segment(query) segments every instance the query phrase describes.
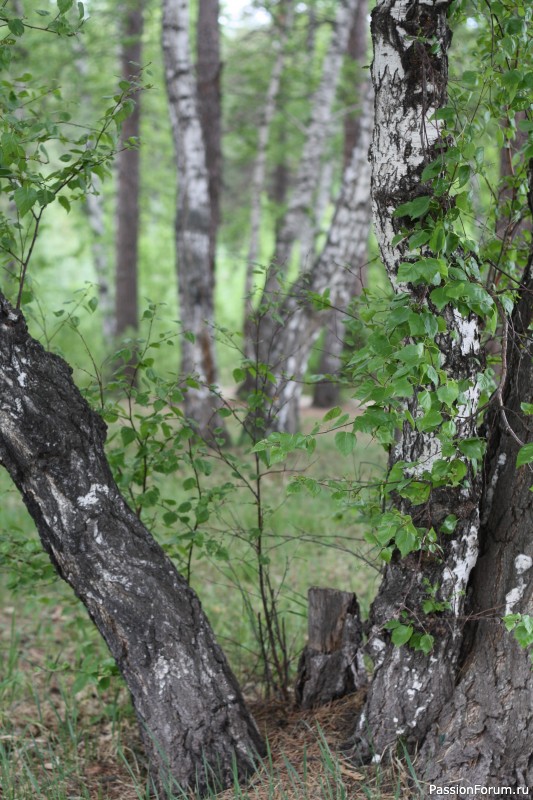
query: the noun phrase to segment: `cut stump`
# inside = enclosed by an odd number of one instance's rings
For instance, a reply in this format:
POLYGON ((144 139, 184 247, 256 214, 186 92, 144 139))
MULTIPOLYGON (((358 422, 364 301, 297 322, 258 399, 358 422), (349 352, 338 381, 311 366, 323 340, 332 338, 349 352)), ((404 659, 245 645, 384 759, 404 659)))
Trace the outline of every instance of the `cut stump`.
POLYGON ((357 598, 354 593, 325 588, 311 587, 308 592, 308 643, 304 650, 300 659, 294 697, 298 706, 307 709, 328 703, 355 691, 367 683, 367 676, 362 653, 363 630, 357 598))

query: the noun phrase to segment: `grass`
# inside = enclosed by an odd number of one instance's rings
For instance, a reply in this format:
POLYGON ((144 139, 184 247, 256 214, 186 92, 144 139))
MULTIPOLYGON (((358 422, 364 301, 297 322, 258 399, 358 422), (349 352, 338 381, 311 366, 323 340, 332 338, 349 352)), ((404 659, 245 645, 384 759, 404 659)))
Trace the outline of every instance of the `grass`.
MULTIPOLYGON (((0 477, 0 495, 3 499, 0 586, 0 799, 70 800, 149 800, 143 753, 127 691, 114 670, 105 647, 70 588, 54 578, 18 494, 0 477)), ((254 510, 236 493, 206 525, 206 535, 217 536, 230 555, 229 561, 211 558, 200 549, 192 565, 192 582, 240 680, 249 704, 269 744, 269 755, 248 787, 236 787, 218 796, 219 800, 246 798, 290 800, 351 800, 358 797, 376 800, 403 796, 408 774, 404 768, 386 776, 376 768, 362 773, 336 751, 349 732, 363 697, 355 695, 316 712, 295 711, 289 704, 262 698, 260 650, 248 610, 259 608, 255 569, 247 537, 237 535, 249 528, 254 510)), ((269 510, 265 546, 270 559, 269 570, 286 630, 293 667, 306 638, 306 590, 313 584, 356 591, 364 610, 368 608, 379 576, 351 511, 336 504, 328 494, 285 496, 290 473, 284 471, 265 478, 265 505, 269 510)), ((319 438, 317 450, 311 459, 299 455, 290 467, 316 477, 343 474, 354 476, 379 469, 384 460, 377 446, 362 437, 352 457, 340 462, 330 434, 319 438)), ((304 422, 310 429, 316 417, 309 411, 304 422)))

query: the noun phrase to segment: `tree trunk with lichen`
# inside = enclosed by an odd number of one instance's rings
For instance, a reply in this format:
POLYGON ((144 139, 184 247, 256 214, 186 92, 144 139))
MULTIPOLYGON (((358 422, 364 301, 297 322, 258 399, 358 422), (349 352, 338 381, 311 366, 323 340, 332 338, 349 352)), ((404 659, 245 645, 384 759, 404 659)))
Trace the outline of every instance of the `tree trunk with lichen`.
MULTIPOLYGON (((436 532, 440 556, 413 552, 401 559, 397 549, 385 570, 384 578, 370 613, 368 650, 374 662, 374 677, 353 741, 359 758, 379 760, 400 738, 411 748, 422 741, 452 695, 462 635, 465 590, 478 553, 480 476, 474 472, 471 462, 463 459, 467 472, 461 484, 432 488, 426 503, 416 506, 396 495, 395 504, 400 512, 411 515, 415 526, 436 532), (424 631, 434 636, 434 650, 428 655, 405 646, 396 647, 384 627, 388 621, 401 619, 402 612, 419 621, 424 631), (429 586, 439 586, 437 598, 446 610, 425 616, 421 610, 429 586), (453 512, 458 519, 452 535, 441 530, 445 516, 453 512)), ((374 51, 372 74, 376 95, 376 116, 372 152, 373 174, 373 210, 378 243, 394 292, 409 294, 418 314, 425 308, 433 318, 437 311, 418 287, 398 281, 398 266, 411 258, 406 240, 393 244, 394 237, 409 220, 393 216, 397 207, 431 191, 420 179, 424 167, 436 158, 440 147, 438 124, 432 119, 436 110, 447 102, 447 51, 451 39, 446 19, 449 2, 440 0, 380 0, 371 16, 374 51)), ((438 348, 438 368, 445 373, 446 379, 469 385, 454 421, 456 441, 476 437, 476 413, 479 394, 477 375, 483 369, 480 348, 481 320, 471 312, 467 317, 448 305, 440 312, 444 325, 434 339, 438 348)), ((390 466, 405 464, 404 477, 431 479, 432 469, 447 462, 439 439, 440 425, 423 425, 424 410, 418 402, 422 388, 435 393, 439 387, 428 376, 406 405, 412 422, 405 421, 390 452, 390 466)))
POLYGON ((257 729, 245 707, 239 688, 204 614, 197 596, 123 499, 113 479, 104 452, 106 425, 89 407, 73 383, 69 366, 60 358, 47 352, 28 333, 24 318, 0 295, 0 461, 12 478, 36 524, 43 545, 60 576, 71 585, 104 638, 130 690, 150 766, 151 776, 162 799, 196 786, 204 793, 211 779, 223 786, 232 784, 234 760, 241 777, 253 770, 253 759, 263 748, 257 729))

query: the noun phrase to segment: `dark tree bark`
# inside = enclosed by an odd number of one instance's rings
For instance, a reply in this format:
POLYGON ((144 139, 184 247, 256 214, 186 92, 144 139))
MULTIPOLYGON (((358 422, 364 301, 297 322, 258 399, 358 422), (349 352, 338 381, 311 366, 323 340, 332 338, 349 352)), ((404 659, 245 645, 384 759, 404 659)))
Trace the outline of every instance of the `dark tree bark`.
MULTIPOLYGON (((518 646, 512 633, 506 631, 501 619, 504 614, 517 613, 533 615, 533 583, 530 576, 533 563, 533 515, 532 472, 529 464, 516 470, 516 459, 520 444, 533 442, 533 417, 523 414, 520 403, 531 402, 533 388, 533 344, 530 326, 533 321, 533 252, 521 286, 521 295, 510 320, 506 356, 503 362, 501 406, 494 409, 489 419, 490 432, 485 467, 485 478, 480 535, 480 556, 472 576, 471 587, 472 598, 468 610, 474 620, 465 639, 457 686, 451 700, 443 710, 434 729, 427 738, 421 753, 427 779, 436 784, 449 784, 522 787, 533 785, 533 695, 531 691, 532 666, 529 654, 518 646)), ((533 212, 533 198, 530 191, 530 205, 533 212)))
POLYGON ((232 783, 232 758, 242 776, 251 770, 254 754, 262 751, 261 739, 244 703, 235 679, 203 613, 198 598, 124 500, 114 482, 104 452, 106 425, 88 406, 73 383, 69 366, 30 337, 23 317, 0 295, 0 461, 10 474, 36 524, 43 545, 61 577, 71 585, 107 643, 130 690, 155 783, 164 798, 170 786, 207 788, 206 764, 223 786, 232 783))
POLYGON ((308 641, 300 659, 295 689, 295 699, 297 704, 303 708, 310 708, 331 702, 355 691, 367 683, 367 674, 362 651, 363 631, 357 599, 354 593, 315 587, 308 590, 308 641))
POLYGON ((210 269, 214 273, 215 268, 217 233, 220 223, 220 195, 222 171, 221 124, 221 77, 222 67, 220 55, 220 40, 219 21, 220 5, 219 0, 199 0, 197 27, 197 66, 196 70, 197 80, 198 107, 205 148, 210 206, 210 251, 209 255, 210 269))
MULTIPOLYGON (((414 508, 407 500, 396 499, 396 507, 403 513, 412 514, 414 523, 438 531, 444 518, 452 509, 458 520, 453 536, 440 536, 439 543, 442 549, 440 557, 421 557, 418 552, 401 559, 397 552, 388 566, 370 614, 368 650, 374 661, 374 676, 355 738, 360 758, 379 758, 401 737, 410 748, 422 741, 452 695, 461 639, 465 589, 477 557, 481 481, 467 461, 468 479, 460 485, 433 489, 426 504, 414 508), (448 605, 443 614, 424 617, 424 628, 436 638, 433 651, 428 657, 407 647, 395 647, 383 625, 389 620, 398 619, 402 609, 417 615, 426 596, 426 581, 439 587, 438 600, 448 605)), ((398 206, 429 191, 420 181, 422 171, 440 145, 438 127, 431 121, 435 110, 447 102, 447 51, 451 39, 446 19, 448 0, 418 1, 379 0, 371 18, 374 49, 372 75, 376 92, 376 116, 372 151, 373 173, 373 209, 378 243, 394 292, 411 294, 414 303, 422 302, 413 285, 398 282, 398 264, 408 256, 406 245, 392 242, 402 223, 391 215, 398 206), (427 42, 439 43, 433 51, 427 42)), ((480 345, 481 320, 472 313, 465 317, 448 305, 441 312, 447 329, 436 338, 441 366, 450 379, 467 382, 466 401, 454 420, 458 440, 477 436, 476 417, 479 394, 477 375, 484 363, 480 345)), ((426 431, 406 421, 390 454, 390 467, 398 462, 414 465, 405 474, 412 478, 421 477, 443 456, 437 430, 426 431)), ((416 393, 407 403, 413 421, 423 415, 416 393)))
MULTIPOLYGON (((136 331, 138 327, 138 259, 140 152, 138 147, 132 147, 127 144, 131 138, 139 139, 141 111, 140 102, 140 92, 133 92, 135 104, 133 112, 123 123, 117 160, 117 222, 116 245, 115 334, 120 337, 127 331, 136 331)), ((121 73, 124 80, 134 83, 139 79, 142 54, 143 10, 142 0, 128 0, 120 7, 123 20, 121 59, 121 73)))

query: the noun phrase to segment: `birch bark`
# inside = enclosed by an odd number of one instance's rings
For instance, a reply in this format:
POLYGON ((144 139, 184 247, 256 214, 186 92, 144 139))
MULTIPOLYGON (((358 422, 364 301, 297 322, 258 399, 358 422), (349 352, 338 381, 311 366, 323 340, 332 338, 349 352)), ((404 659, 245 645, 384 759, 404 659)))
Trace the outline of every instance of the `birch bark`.
POLYGON ((254 722, 246 710, 237 684, 193 591, 123 499, 113 479, 104 452, 106 425, 88 406, 73 383, 69 366, 30 337, 23 317, 0 294, 0 463, 8 470, 36 524, 43 545, 60 576, 72 586, 107 643, 130 690, 150 764, 152 778, 161 798, 175 797, 180 787, 206 789, 208 780, 214 777, 226 786, 233 782, 233 758, 241 776, 252 770, 253 756, 263 748, 254 722))
POLYGON ((292 249, 307 215, 312 213, 313 202, 320 178, 320 162, 326 140, 330 130, 331 114, 353 17, 358 5, 358 0, 341 0, 338 6, 333 35, 329 48, 324 60, 320 84, 313 97, 311 117, 308 127, 308 131, 288 207, 278 233, 273 261, 276 267, 283 271, 289 263, 292 249))
MULTIPOLYGON (((327 323, 318 372, 323 375, 337 376, 340 372, 342 363, 341 359, 344 347, 344 312, 335 310, 331 313, 327 323)), ((369 39, 368 16, 368 0, 359 0, 357 12, 351 29, 347 47, 348 57, 361 68, 366 63, 369 39)), ((330 408, 340 403, 340 384, 334 377, 330 380, 323 380, 315 385, 313 396, 313 406, 330 408)), ((347 113, 344 122, 344 167, 348 166, 353 151, 357 144, 360 133, 360 117, 352 112, 347 113)), ((364 252, 360 265, 355 265, 351 274, 352 280, 350 290, 353 297, 360 296, 363 289, 367 284, 367 267, 368 253, 364 252)))
POLYGON ((256 416, 250 415, 248 422, 256 437, 272 431, 294 432, 298 429, 300 400, 303 380, 312 348, 323 322, 324 313, 316 309, 310 299, 310 293, 320 295, 329 289, 329 302, 335 307, 346 308, 351 298, 349 274, 351 269, 360 262, 367 245, 369 220, 370 168, 368 154, 373 122, 373 88, 368 84, 363 94, 360 137, 344 176, 334 215, 324 248, 310 270, 303 274, 292 287, 277 313, 277 320, 269 340, 269 348, 264 355, 276 382, 265 381, 260 388, 268 399, 267 408, 260 411, 256 416))
MULTIPOLYGON (((415 553, 405 558, 394 557, 385 570, 384 579, 371 610, 368 650, 374 661, 374 678, 355 736, 360 756, 378 758, 401 737, 409 747, 422 740, 452 695, 461 640, 465 589, 478 552, 480 480, 469 467, 468 479, 461 486, 433 489, 426 507, 415 509, 399 499, 397 506, 425 526, 437 529, 450 509, 459 518, 453 536, 442 539, 442 558, 420 559, 415 553), (388 620, 397 619, 402 609, 420 609, 426 596, 424 580, 440 587, 439 598, 450 606, 439 618, 427 619, 426 626, 435 638, 435 650, 428 656, 405 647, 394 647, 383 627, 388 620)), ((372 199, 376 233, 380 251, 394 291, 411 293, 413 301, 427 303, 410 284, 400 284, 397 277, 399 263, 407 257, 406 246, 392 244, 401 222, 392 215, 397 207, 428 191, 419 181, 424 166, 433 159, 439 145, 439 130, 431 115, 446 102, 447 76, 447 52, 450 40, 446 17, 449 0, 379 0, 371 18, 374 53, 372 76, 376 93, 376 115, 372 153, 372 199), (439 44, 436 54, 427 42, 439 44)), ((451 379, 469 382, 468 402, 456 421, 458 439, 476 437, 477 375, 483 365, 479 342, 481 321, 473 314, 465 318, 455 309, 447 305, 442 312, 447 329, 436 338, 440 353, 440 365, 451 379)), ((415 464, 413 475, 420 475, 442 456, 437 430, 423 432, 405 422, 390 456, 391 466, 398 461, 415 464)), ((416 396, 407 405, 413 419, 422 416, 416 396)))
POLYGON ((281 31, 279 35, 274 35, 274 45, 276 56, 273 64, 266 96, 259 125, 257 144, 257 153, 252 174, 251 185, 250 234, 246 271, 244 295, 245 299, 245 346, 249 351, 251 347, 252 332, 250 326, 253 313, 253 279, 259 253, 259 243, 261 220, 262 196, 264 191, 270 127, 274 117, 285 61, 287 40, 291 29, 294 15, 294 5, 293 0, 288 0, 281 21, 281 31))
POLYGON ((187 390, 184 403, 187 416, 193 419, 201 435, 210 440, 214 427, 222 427, 216 411, 216 402, 209 388, 217 380, 217 360, 213 336, 214 322, 214 273, 210 266, 212 222, 206 154, 198 109, 198 101, 189 44, 189 0, 164 0, 162 36, 166 83, 178 171, 178 189, 176 223, 176 244, 180 318, 183 331, 193 335, 182 337, 181 373, 197 376, 198 386, 187 390))

